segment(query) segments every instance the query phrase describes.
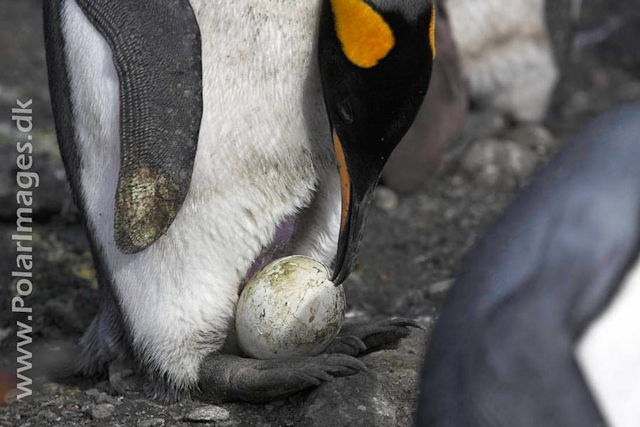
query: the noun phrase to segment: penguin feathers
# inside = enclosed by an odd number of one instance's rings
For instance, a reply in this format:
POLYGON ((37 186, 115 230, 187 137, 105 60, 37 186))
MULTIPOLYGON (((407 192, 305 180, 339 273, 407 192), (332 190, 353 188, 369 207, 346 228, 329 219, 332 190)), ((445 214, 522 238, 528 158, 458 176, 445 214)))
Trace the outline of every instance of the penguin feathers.
POLYGON ((200 31, 193 11, 187 0, 176 0, 158 3, 129 0, 115 2, 107 0, 77 0, 80 7, 111 48, 120 88, 120 165, 115 208, 115 243, 123 253, 134 253, 146 248, 165 233, 175 218, 188 192, 195 156, 202 113, 202 72, 200 31))

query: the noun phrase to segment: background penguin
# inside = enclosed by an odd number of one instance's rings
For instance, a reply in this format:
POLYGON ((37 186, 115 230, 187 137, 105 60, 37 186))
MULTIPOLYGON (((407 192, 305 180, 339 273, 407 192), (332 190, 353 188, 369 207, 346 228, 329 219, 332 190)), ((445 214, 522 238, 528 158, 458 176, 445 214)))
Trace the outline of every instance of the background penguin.
POLYGON ((149 392, 169 402, 186 397, 198 388, 203 399, 259 401, 280 398, 335 376, 352 375, 364 367, 354 356, 396 345, 414 323, 403 319, 355 325, 344 329, 324 355, 293 360, 258 361, 220 351, 232 338, 234 308, 241 285, 269 259, 289 254, 308 255, 329 265, 334 258, 335 281, 343 282, 354 263, 370 198, 386 159, 412 123, 426 93, 434 54, 435 13, 431 1, 347 0, 288 2, 273 0, 139 2, 135 0, 47 0, 44 5, 49 77, 58 138, 74 196, 87 228, 104 296, 100 312, 84 335, 78 373, 92 375, 106 373, 110 364, 127 356, 137 361, 148 380, 149 392))
POLYGON ((451 31, 459 53, 463 76, 468 84, 470 96, 474 103, 505 113, 518 122, 538 122, 544 118, 559 77, 559 72, 545 20, 545 2, 564 5, 571 0, 487 0, 480 2, 472 0, 445 0, 443 4, 450 19, 451 31))
POLYGON ((640 103, 635 103, 611 111, 592 123, 561 152, 517 199, 494 228, 487 233, 467 259, 458 282, 448 297, 430 343, 423 371, 418 426, 602 426, 604 417, 613 426, 636 426, 640 424, 640 344, 639 337, 640 288, 640 103))

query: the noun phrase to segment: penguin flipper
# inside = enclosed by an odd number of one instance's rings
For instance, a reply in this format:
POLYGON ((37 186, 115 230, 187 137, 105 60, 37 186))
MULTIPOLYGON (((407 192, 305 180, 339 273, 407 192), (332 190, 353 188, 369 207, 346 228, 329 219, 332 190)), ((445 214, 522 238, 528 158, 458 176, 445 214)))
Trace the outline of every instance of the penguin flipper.
POLYGON ((145 249, 166 232, 174 220, 186 197, 190 185, 203 110, 202 89, 201 39, 197 20, 188 0, 173 0, 166 2, 143 2, 136 0, 76 0, 83 12, 110 45, 120 86, 120 166, 115 203, 114 230, 116 246, 124 253, 136 253, 145 249))

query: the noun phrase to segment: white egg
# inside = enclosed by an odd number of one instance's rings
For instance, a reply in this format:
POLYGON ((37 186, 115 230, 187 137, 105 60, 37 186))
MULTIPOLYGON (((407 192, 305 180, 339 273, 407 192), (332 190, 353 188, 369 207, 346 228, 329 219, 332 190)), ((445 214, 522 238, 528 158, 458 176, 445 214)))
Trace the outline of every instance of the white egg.
POLYGON ((274 261, 267 265, 254 276, 245 287, 239 299, 236 312, 236 330, 240 347, 249 356, 260 359, 290 358, 300 356, 312 356, 321 353, 339 332, 346 311, 346 299, 342 285, 336 286, 330 279, 329 270, 321 263, 305 256, 291 256, 274 261))

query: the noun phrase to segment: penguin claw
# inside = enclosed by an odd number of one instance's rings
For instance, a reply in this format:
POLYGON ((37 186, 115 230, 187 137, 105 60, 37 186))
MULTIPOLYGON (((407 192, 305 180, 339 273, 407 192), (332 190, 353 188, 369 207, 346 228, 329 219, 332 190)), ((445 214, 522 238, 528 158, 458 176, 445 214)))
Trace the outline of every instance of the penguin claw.
POLYGON ((255 403, 262 403, 282 399, 309 388, 317 386, 336 377, 340 377, 353 375, 366 368, 362 362, 348 355, 342 354, 323 354, 313 357, 305 357, 292 359, 264 360, 249 359, 231 355, 211 354, 201 364, 199 375, 200 399, 215 402, 235 401, 237 400, 255 403))
POLYGON ((395 318, 376 321, 363 322, 344 325, 338 336, 334 341, 339 341, 334 345, 333 341, 328 348, 330 351, 343 349, 342 353, 354 356, 362 356, 377 351, 398 348, 402 339, 408 337, 411 333, 411 328, 424 329, 417 321, 405 318, 395 318), (365 348, 360 347, 357 353, 353 354, 353 346, 349 347, 344 344, 354 342, 356 340, 364 344, 365 348))

